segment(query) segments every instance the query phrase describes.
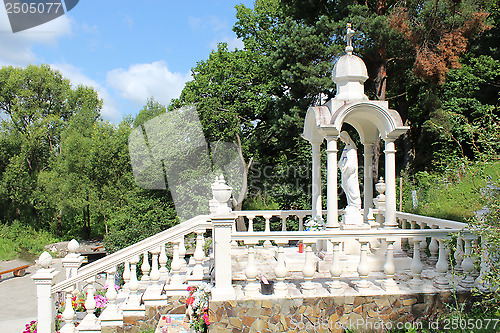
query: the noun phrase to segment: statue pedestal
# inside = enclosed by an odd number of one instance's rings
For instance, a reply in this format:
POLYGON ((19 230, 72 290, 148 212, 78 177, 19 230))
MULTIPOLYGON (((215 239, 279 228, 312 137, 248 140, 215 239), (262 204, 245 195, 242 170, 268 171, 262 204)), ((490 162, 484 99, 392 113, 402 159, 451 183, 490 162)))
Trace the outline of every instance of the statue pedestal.
POLYGON ((344 213, 342 216, 342 223, 345 225, 357 227, 362 227, 363 230, 364 228, 364 221, 362 213, 363 212, 359 209, 354 207, 348 206, 344 209, 344 213))
MULTIPOLYGON (((343 241, 343 253, 346 254, 360 254, 360 244, 357 240, 353 239, 347 239, 343 241)), ((361 225, 355 225, 341 223, 341 229, 344 230, 369 230, 371 229, 370 225, 362 223, 361 225)), ((362 221, 362 217, 361 215, 361 219, 362 221)))

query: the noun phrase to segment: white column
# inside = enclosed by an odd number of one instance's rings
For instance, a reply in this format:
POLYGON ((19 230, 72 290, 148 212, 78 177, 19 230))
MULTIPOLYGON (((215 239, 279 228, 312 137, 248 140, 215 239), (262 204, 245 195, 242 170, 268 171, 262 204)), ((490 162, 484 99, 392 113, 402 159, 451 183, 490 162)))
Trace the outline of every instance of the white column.
POLYGON ((368 280, 368 276, 370 272, 370 269, 368 263, 367 258, 369 247, 369 241, 365 240, 358 239, 359 243, 361 244, 360 255, 360 261, 357 268, 357 271, 360 278, 360 281, 358 281, 357 286, 359 288, 368 288, 370 287, 370 283, 368 280))
POLYGON ((106 283, 108 287, 106 294, 106 298, 108 299, 108 304, 102 313, 99 318, 102 327, 109 326, 123 326, 123 315, 121 311, 116 304, 116 300, 118 295, 115 286, 115 280, 116 266, 107 271, 107 278, 106 283))
POLYGON ((372 166, 373 150, 372 152, 373 147, 373 143, 369 142, 363 144, 364 148, 364 183, 363 181, 364 187, 364 218, 365 224, 367 221, 368 213, 370 208, 373 208, 373 175, 372 166))
POLYGON ((446 244, 444 240, 438 238, 439 248, 439 256, 438 261, 436 265, 436 270, 439 275, 436 278, 434 282, 434 286, 439 289, 446 290, 450 290, 451 288, 450 284, 446 277, 447 272, 449 267, 448 258, 449 253, 446 244))
POLYGON ((337 162, 337 136, 327 136, 327 180, 327 219, 326 228, 337 228, 340 226, 338 222, 337 178, 337 169, 338 171, 337 162))
POLYGON ((196 233, 197 237, 196 238, 196 248, 193 257, 194 258, 196 263, 193 269, 193 279, 202 281, 204 273, 203 268, 203 261, 205 258, 205 254, 203 248, 203 234, 206 230, 197 230, 196 233))
POLYGON ((395 148, 394 139, 390 138, 385 139, 385 177, 386 189, 385 194, 386 198, 385 209, 385 217, 384 228, 397 228, 398 226, 396 219, 396 179, 395 156, 395 148))
POLYGON ((79 332, 90 331, 96 330, 96 329, 100 328, 100 321, 99 323, 95 314, 96 304, 95 297, 95 289, 94 287, 95 277, 94 277, 86 281, 88 282, 87 289, 87 298, 84 304, 86 309, 86 315, 78 327, 79 332))
POLYGON ((42 333, 50 333, 54 332, 55 326, 55 303, 51 292, 51 288, 54 283, 54 278, 59 272, 50 267, 52 263, 52 256, 47 252, 43 252, 39 258, 38 263, 43 267, 34 274, 33 279, 37 288, 38 314, 37 332, 42 333))
POLYGON ((236 297, 235 292, 232 286, 232 269, 231 264, 232 260, 231 255, 231 229, 234 222, 234 216, 229 214, 226 216, 222 215, 212 217, 214 243, 215 267, 215 286, 212 291, 212 301, 227 300, 234 300, 236 297))
POLYGON ((321 155, 320 148, 321 142, 311 142, 312 150, 312 218, 318 217, 322 217, 322 213, 321 178, 321 164, 320 159, 321 155))
POLYGON ((171 265, 171 277, 169 283, 169 284, 173 286, 177 286, 182 283, 182 278, 180 274, 180 271, 182 266, 180 257, 179 252, 179 246, 180 240, 178 240, 174 243, 173 248, 173 255, 171 265))
MULTIPOLYGON (((302 271, 304 278, 305 282, 303 283, 302 288, 304 293, 311 292, 315 290, 315 286, 313 282, 312 281, 315 271, 315 269, 313 259, 312 244, 310 243, 305 243, 306 247, 305 254, 305 260, 304 265, 302 271)), ((308 239, 307 242, 311 242, 308 239)))
POLYGON ((413 258, 411 266, 410 266, 413 278, 410 282, 410 286, 414 289, 418 289, 421 288, 423 283, 421 279, 421 274, 423 270, 423 265, 421 261, 420 251, 420 247, 421 239, 418 237, 412 237, 413 250, 413 258))
POLYGON ((71 295, 71 291, 67 289, 66 294, 65 310, 62 312, 62 316, 64 319, 65 323, 63 327, 58 331, 61 333, 74 333, 76 329, 74 324, 73 322, 75 314, 75 312, 72 305, 71 295))
POLYGON ((150 277, 151 283, 148 289, 150 289, 148 291, 156 292, 159 294, 161 291, 162 286, 160 284, 160 279, 161 275, 159 269, 159 265, 158 260, 160 249, 158 248, 154 248, 156 249, 151 250, 152 256, 152 266, 150 274, 150 277))

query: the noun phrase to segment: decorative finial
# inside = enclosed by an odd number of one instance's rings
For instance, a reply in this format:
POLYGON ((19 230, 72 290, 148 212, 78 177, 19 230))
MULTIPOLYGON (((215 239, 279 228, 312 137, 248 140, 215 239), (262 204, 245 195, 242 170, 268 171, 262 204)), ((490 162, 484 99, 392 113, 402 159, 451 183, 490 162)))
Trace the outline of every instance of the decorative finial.
POLYGON ((355 30, 352 29, 352 27, 351 23, 347 23, 346 29, 347 27, 346 39, 347 45, 345 49, 345 50, 348 55, 352 55, 353 50, 352 41, 352 37, 355 33, 355 30))

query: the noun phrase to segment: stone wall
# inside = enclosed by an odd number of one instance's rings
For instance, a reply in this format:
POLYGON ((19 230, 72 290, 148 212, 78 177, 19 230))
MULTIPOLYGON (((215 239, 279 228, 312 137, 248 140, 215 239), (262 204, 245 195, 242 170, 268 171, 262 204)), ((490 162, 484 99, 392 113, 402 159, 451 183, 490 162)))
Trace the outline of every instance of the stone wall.
POLYGON ((391 295, 379 296, 346 296, 286 299, 274 299, 239 301, 214 302, 210 304, 211 313, 210 318, 210 332, 308 332, 344 332, 347 327, 353 328, 360 332, 380 332, 392 328, 407 326, 417 318, 436 313, 442 309, 444 303, 452 301, 452 296, 448 293, 440 294, 391 295))

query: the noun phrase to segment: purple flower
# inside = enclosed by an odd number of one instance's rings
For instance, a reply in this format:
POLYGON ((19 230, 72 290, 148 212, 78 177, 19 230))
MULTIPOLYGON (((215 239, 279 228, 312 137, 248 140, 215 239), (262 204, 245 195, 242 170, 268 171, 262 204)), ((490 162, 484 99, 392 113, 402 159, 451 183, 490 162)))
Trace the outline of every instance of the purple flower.
POLYGON ((108 301, 105 297, 100 295, 96 295, 94 298, 96 302, 96 308, 103 308, 107 306, 108 301))

